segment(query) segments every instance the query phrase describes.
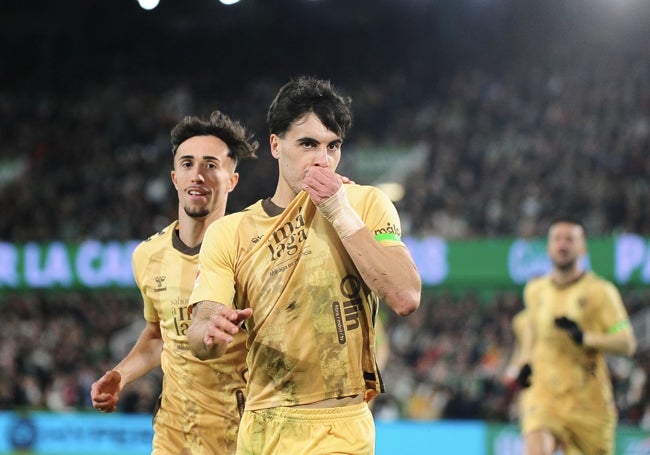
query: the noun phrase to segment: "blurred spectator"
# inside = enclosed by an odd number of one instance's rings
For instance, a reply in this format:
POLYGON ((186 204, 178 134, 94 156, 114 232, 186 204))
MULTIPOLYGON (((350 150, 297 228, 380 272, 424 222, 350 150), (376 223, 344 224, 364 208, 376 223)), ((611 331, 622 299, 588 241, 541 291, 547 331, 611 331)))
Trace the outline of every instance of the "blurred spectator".
MULTIPOLYGON (((141 319, 141 306, 139 294, 135 292, 115 291, 92 291, 44 292, 12 293, 3 294, 3 312, 9 323, 0 336, 0 360, 3 373, 0 382, 0 409, 28 408, 66 411, 92 408, 89 399, 90 386, 93 380, 111 367, 119 357, 119 352, 112 354, 109 348, 115 336, 123 336, 122 330, 129 327, 134 320, 141 319)), ((160 390, 161 372, 157 369, 128 390, 134 397, 125 401, 123 412, 152 412, 160 390)))
MULTIPOLYGON (((430 79, 417 72, 415 62, 378 76, 360 70, 353 75, 345 73, 332 80, 354 98, 355 124, 345 146, 353 161, 356 147, 427 149, 427 162, 405 176, 406 194, 397 207, 404 214, 409 235, 440 235, 447 238, 542 235, 534 226, 546 226, 550 215, 561 211, 583 218, 591 237, 627 231, 650 236, 650 65, 647 42, 628 49, 583 48, 568 39, 561 46, 566 52, 541 61, 495 60, 492 66, 468 65, 430 79)), ((0 238, 18 242, 33 240, 139 239, 167 224, 174 217, 168 176, 169 128, 187 112, 207 113, 216 108, 237 114, 260 137, 265 137, 263 112, 257 107, 268 104, 276 88, 274 75, 242 74, 234 91, 229 78, 215 79, 210 72, 164 73, 143 85, 143 73, 116 64, 102 79, 89 79, 64 90, 36 91, 31 88, 0 86, 0 120, 4 135, 0 150, 0 238)), ((263 151, 258 162, 242 166, 242 185, 229 201, 229 211, 239 210, 273 189, 267 175, 275 163, 263 151)))

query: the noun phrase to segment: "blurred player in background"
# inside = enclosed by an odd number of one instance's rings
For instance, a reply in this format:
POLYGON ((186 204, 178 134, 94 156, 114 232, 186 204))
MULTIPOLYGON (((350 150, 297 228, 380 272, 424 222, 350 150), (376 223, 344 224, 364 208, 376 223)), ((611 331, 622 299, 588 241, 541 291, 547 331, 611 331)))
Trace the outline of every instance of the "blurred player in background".
POLYGON ((228 195, 238 183, 237 163, 242 159, 255 158, 258 145, 241 124, 218 111, 213 111, 208 121, 192 116, 186 117, 173 128, 171 135, 173 159, 172 182, 178 193, 178 220, 140 244, 133 252, 133 269, 136 282, 142 294, 146 324, 139 338, 127 356, 91 386, 92 405, 103 412, 111 412, 116 409, 121 391, 125 386, 160 365, 164 374, 161 398, 154 417, 153 454, 234 454, 240 415, 244 406, 245 378, 245 339, 243 334, 235 336, 227 354, 217 360, 199 361, 189 350, 186 334, 190 321, 187 305, 197 272, 199 250, 207 227, 225 214, 228 195))
POLYGON ((551 454, 558 448, 574 454, 573 447, 583 454, 609 455, 614 453, 614 440, 617 416, 605 353, 631 356, 636 348, 636 340, 625 308, 619 293, 613 284, 582 268, 579 260, 587 252, 584 228, 579 221, 568 218, 560 218, 551 223, 548 233, 547 251, 552 263, 552 271, 546 276, 530 280, 523 291, 528 320, 523 340, 518 381, 523 387, 528 387, 521 408, 521 423, 526 455, 551 454))
POLYGON ((200 273, 189 304, 195 304, 193 321, 188 333, 191 349, 200 358, 211 358, 230 351, 230 341, 244 323, 250 349, 248 356, 249 376, 246 407, 239 431, 238 453, 259 455, 335 453, 374 454, 375 425, 366 401, 383 389, 376 362, 375 325, 380 299, 402 317, 416 310, 420 304, 421 279, 409 252, 401 240, 399 215, 387 196, 374 186, 343 185, 337 173, 344 137, 351 124, 349 100, 336 93, 329 82, 303 76, 283 85, 268 110, 271 155, 278 160, 279 176, 275 194, 241 212, 224 217, 209 228, 200 255, 200 273))
MULTIPOLYGON (((510 360, 504 372, 504 381, 507 386, 514 388, 513 393, 517 409, 515 410, 517 418, 520 420, 520 426, 524 426, 522 419, 522 411, 526 406, 525 402, 530 384, 530 374, 526 374, 521 379, 524 383, 519 383, 519 375, 518 362, 521 357, 521 348, 524 337, 524 332, 528 330, 529 324, 527 316, 527 310, 524 308, 515 315, 512 320, 512 328, 515 340, 515 344, 513 350, 510 360)), ((574 447, 569 441, 562 448, 561 452, 565 455, 579 455, 582 453, 574 447)), ((553 453, 560 453, 558 450, 553 453)))

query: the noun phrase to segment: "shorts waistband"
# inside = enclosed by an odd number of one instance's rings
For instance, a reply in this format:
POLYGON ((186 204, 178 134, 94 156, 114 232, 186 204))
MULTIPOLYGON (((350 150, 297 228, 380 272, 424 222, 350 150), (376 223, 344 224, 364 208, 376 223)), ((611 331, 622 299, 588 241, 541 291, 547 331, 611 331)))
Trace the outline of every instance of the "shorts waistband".
POLYGON ((366 416, 369 411, 367 402, 342 407, 326 408, 310 408, 282 407, 270 408, 257 410, 245 411, 245 413, 252 413, 266 419, 280 419, 288 421, 318 422, 324 420, 330 421, 333 420, 351 420, 366 416))

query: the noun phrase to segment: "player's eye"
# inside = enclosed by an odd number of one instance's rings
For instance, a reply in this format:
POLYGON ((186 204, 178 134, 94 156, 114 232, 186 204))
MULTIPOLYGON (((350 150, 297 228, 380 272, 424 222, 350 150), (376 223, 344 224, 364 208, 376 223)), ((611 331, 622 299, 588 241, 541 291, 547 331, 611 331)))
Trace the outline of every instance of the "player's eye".
POLYGON ((328 145, 328 151, 331 153, 336 152, 340 149, 341 145, 341 143, 340 142, 336 142, 328 145))

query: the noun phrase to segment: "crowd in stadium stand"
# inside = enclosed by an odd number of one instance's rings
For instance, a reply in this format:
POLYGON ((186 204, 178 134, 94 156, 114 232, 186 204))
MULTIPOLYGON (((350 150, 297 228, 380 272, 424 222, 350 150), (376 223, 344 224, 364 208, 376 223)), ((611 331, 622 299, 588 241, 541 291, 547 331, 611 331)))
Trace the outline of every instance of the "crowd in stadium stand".
MULTIPOLYGON (((347 81, 346 92, 353 93, 356 124, 343 152, 354 155, 356 147, 370 145, 425 149, 428 160, 405 178, 406 194, 398 204, 408 234, 456 237, 542 235, 550 217, 560 210, 582 218, 591 237, 623 231, 650 234, 650 114, 650 67, 648 60, 635 56, 585 56, 585 63, 545 70, 542 66, 496 73, 476 68, 461 70, 432 86, 415 101, 424 84, 409 81, 405 73, 377 81, 347 81)), ((215 108, 245 120, 263 145, 258 163, 246 164, 238 190, 231 195, 232 211, 271 193, 276 169, 266 148, 265 109, 281 81, 255 81, 242 87, 243 94, 210 88, 210 81, 199 77, 191 84, 179 83, 177 78, 160 76, 151 84, 122 75, 109 81, 92 81, 77 90, 53 90, 43 94, 0 90, 0 119, 5 137, 0 146, 0 204, 3 208, 0 237, 15 240, 144 238, 176 216, 169 176, 171 165, 169 130, 185 113, 205 115, 215 108)))
MULTIPOLYGON (((427 162, 405 177, 406 195, 398 204, 407 234, 455 238, 544 235, 548 219, 560 210, 583 218, 589 237, 628 231, 650 236, 650 62, 636 54, 586 53, 549 67, 545 63, 499 68, 462 68, 428 86, 416 68, 388 71, 382 79, 363 76, 333 82, 354 96, 355 125, 343 153, 354 153, 357 146, 387 145, 426 150, 427 162)), ((130 67, 117 67, 113 73, 86 81, 54 80, 44 89, 0 87, 0 121, 3 137, 0 146, 0 240, 14 242, 144 239, 177 217, 169 176, 171 165, 169 130, 185 113, 206 115, 215 107, 246 121, 262 144, 259 162, 242 164, 242 178, 230 201, 231 212, 271 193, 275 165, 266 152, 265 108, 284 79, 266 78, 235 81, 217 81, 209 74, 178 75, 133 73, 130 67)), ((510 421, 517 417, 512 398, 516 391, 502 381, 503 369, 513 346, 510 319, 522 305, 519 293, 509 290, 486 297, 475 293, 425 295, 421 309, 406 319, 386 318, 392 357, 384 373, 388 394, 378 397, 373 410, 379 418, 405 417, 419 419, 462 418, 510 421)), ((0 409, 23 407, 61 411, 89 408, 89 384, 114 365, 140 331, 143 312, 138 292, 0 292, 4 324, 0 336, 0 409)), ((631 362, 613 359, 612 375, 621 419, 650 429, 650 352, 640 349, 631 362)), ((160 373, 153 373, 125 389, 119 409, 125 412, 152 412, 160 385, 160 373)), ((632 316, 648 301, 648 290, 627 290, 623 297, 632 316)))

